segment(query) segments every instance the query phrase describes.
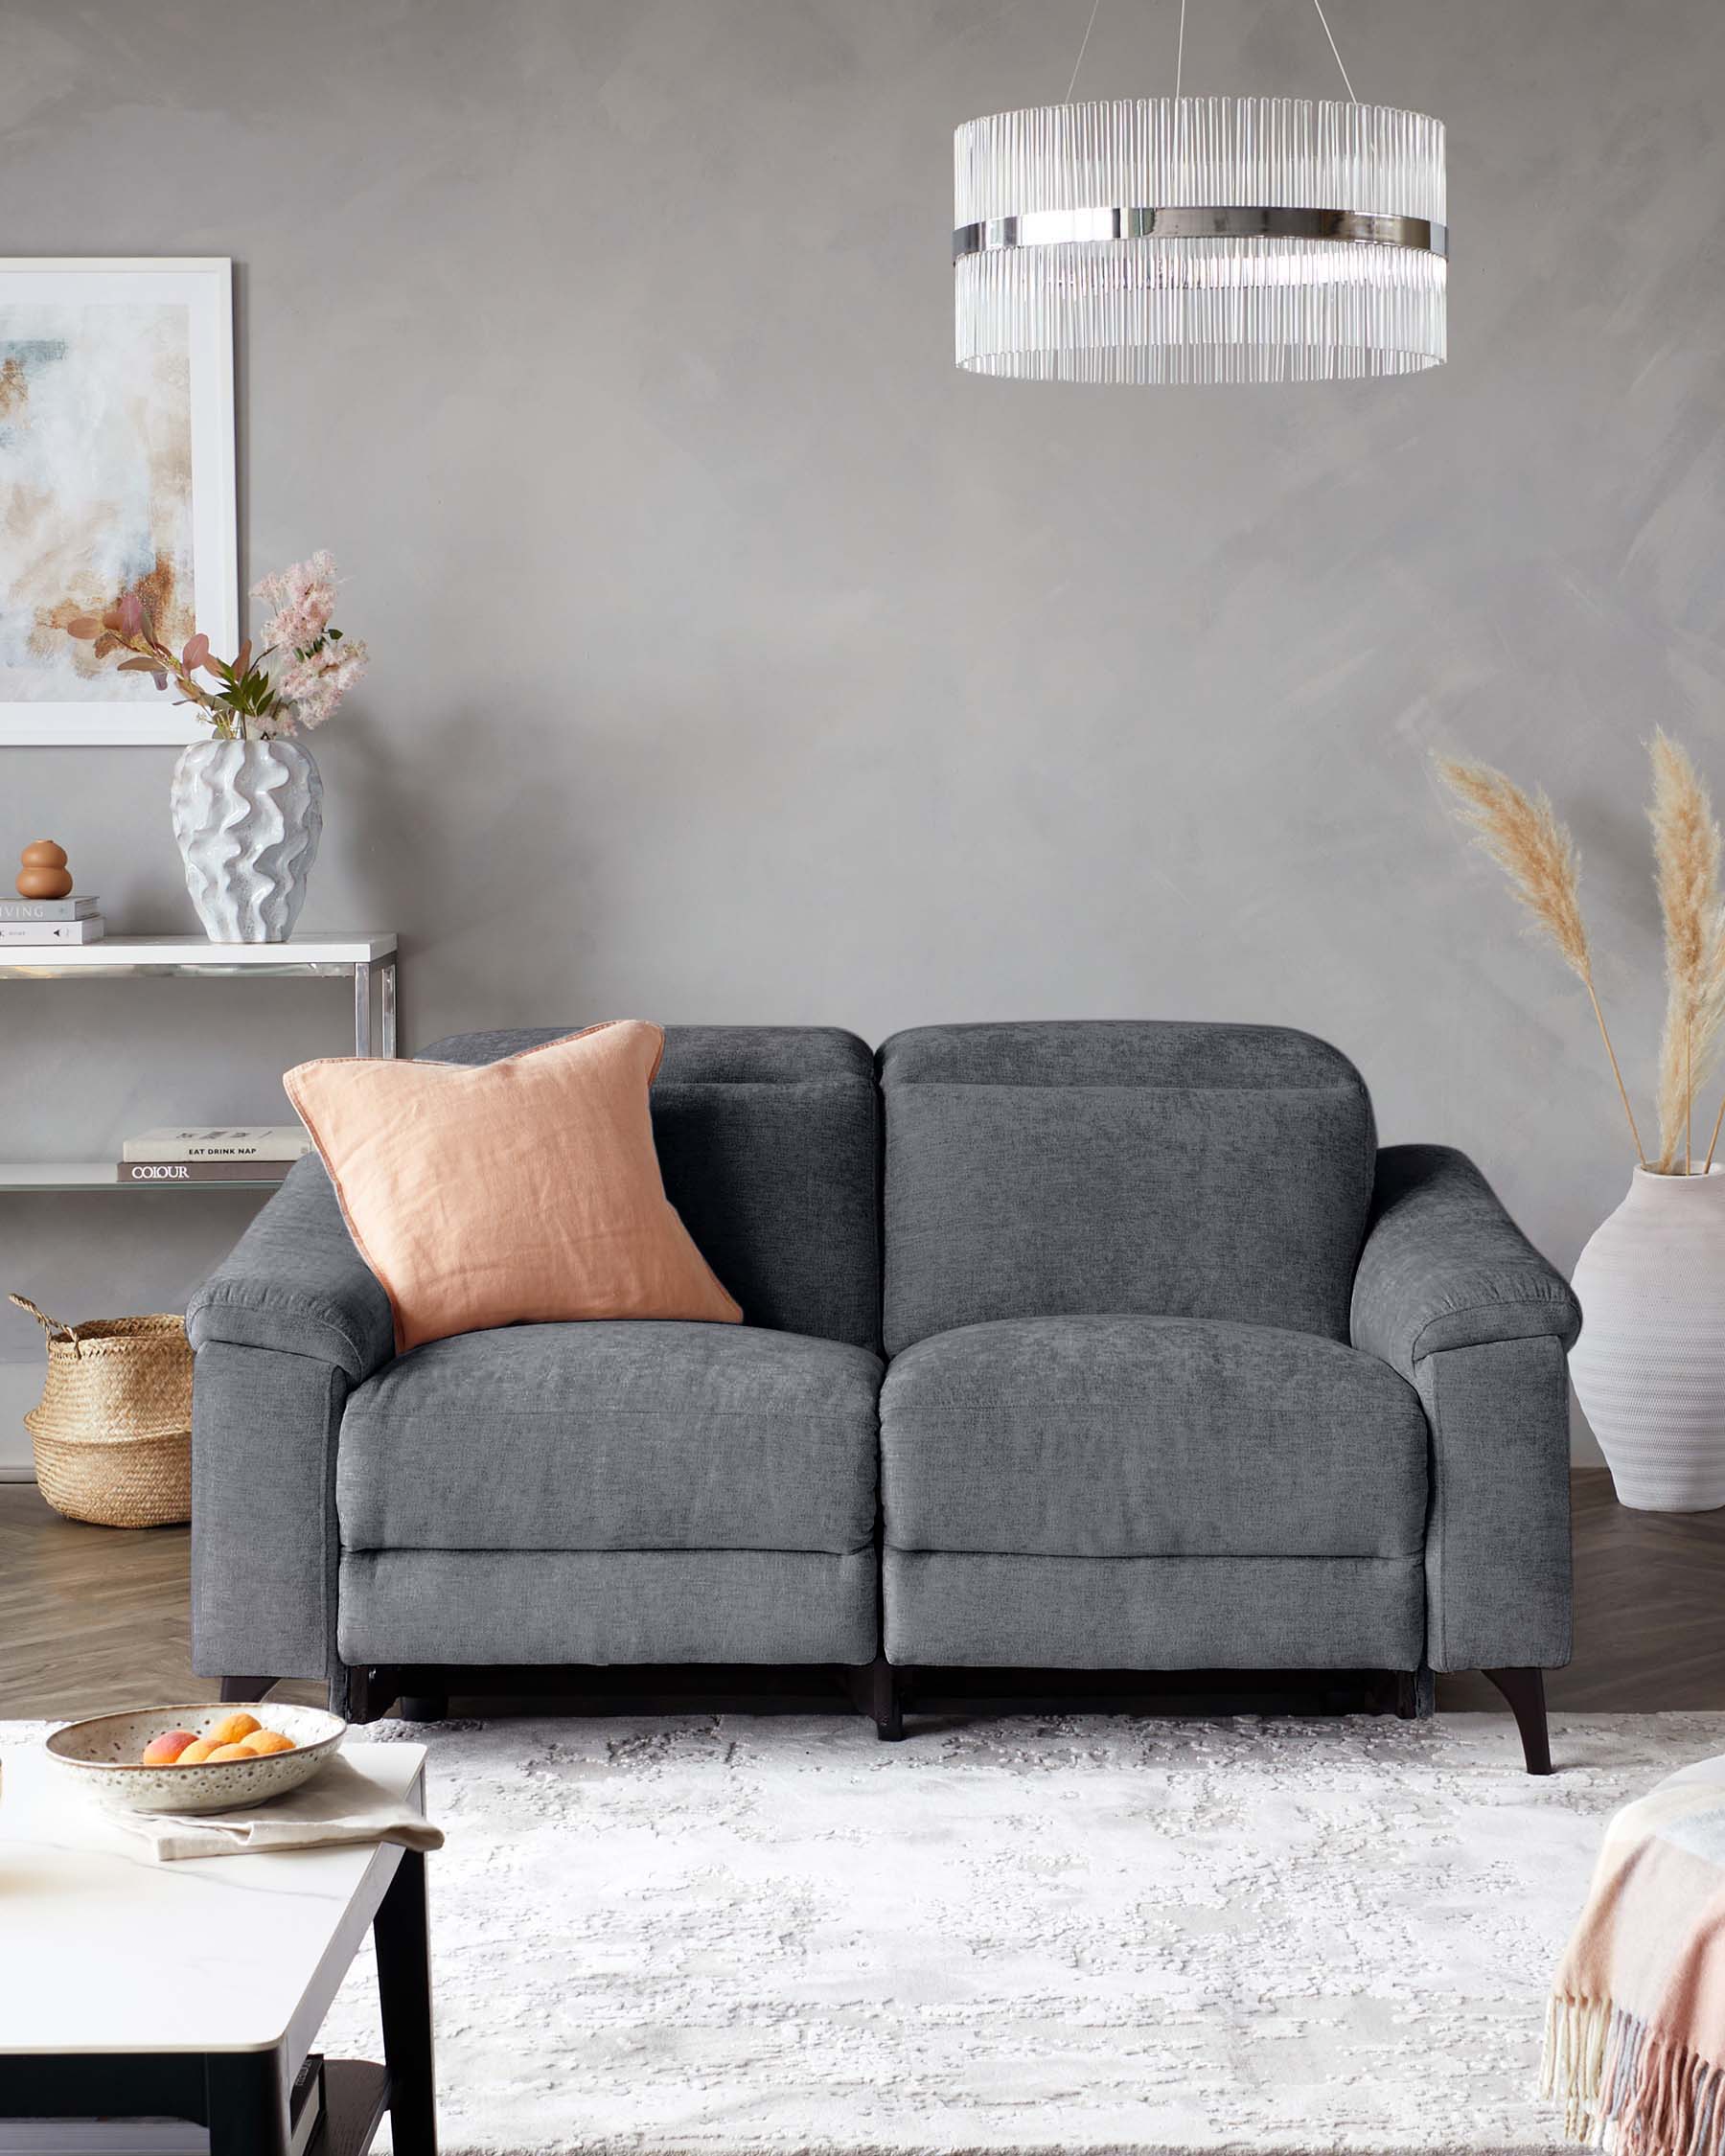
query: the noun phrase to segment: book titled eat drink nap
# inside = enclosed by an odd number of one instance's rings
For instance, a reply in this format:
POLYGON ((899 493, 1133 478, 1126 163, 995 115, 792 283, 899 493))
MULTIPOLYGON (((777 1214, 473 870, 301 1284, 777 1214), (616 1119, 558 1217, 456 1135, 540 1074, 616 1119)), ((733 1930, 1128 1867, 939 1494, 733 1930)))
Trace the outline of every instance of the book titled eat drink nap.
POLYGON ((312 1141, 302 1126, 206 1126, 156 1128, 123 1141, 124 1162, 235 1161, 289 1163, 313 1150, 312 1141))
POLYGON ((311 1141, 301 1126, 288 1126, 182 1127, 156 1129, 125 1140, 117 1179, 123 1182, 203 1182, 280 1181, 294 1161, 312 1150, 311 1141))

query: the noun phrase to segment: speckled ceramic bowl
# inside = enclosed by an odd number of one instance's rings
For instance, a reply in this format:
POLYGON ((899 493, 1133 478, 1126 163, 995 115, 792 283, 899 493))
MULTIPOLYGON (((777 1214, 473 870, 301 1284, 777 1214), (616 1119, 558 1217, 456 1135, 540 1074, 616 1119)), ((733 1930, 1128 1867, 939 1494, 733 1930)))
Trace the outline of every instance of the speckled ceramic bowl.
POLYGON ((143 1812, 198 1814, 251 1807, 301 1785, 315 1775, 340 1745, 348 1726, 340 1716, 314 1708, 268 1703, 173 1705, 117 1712, 71 1723, 45 1740, 49 1758, 75 1783, 108 1807, 143 1812), (178 1728, 202 1735, 226 1715, 244 1710, 291 1740, 296 1749, 242 1761, 206 1762, 186 1767, 139 1765, 142 1751, 154 1736, 178 1728))

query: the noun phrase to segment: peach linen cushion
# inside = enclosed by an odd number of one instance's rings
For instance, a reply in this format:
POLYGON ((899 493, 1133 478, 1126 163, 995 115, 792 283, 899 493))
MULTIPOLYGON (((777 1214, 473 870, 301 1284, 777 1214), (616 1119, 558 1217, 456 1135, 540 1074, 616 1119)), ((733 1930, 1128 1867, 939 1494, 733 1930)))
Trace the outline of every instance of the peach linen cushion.
POLYGON ((663 1050, 662 1029, 634 1020, 608 1022, 489 1065, 474 1067, 406 1061, 323 1059, 288 1071, 285 1088, 329 1170, 356 1247, 390 1296, 398 1352, 454 1334, 526 1321, 663 1319, 739 1323, 743 1313, 710 1270, 665 1195, 651 1127, 649 1089, 663 1050))

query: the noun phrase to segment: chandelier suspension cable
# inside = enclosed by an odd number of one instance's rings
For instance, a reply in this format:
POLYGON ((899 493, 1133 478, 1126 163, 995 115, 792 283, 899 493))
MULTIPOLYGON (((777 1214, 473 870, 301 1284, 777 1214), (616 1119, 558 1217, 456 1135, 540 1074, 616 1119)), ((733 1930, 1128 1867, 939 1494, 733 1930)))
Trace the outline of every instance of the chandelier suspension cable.
POLYGON ((1352 85, 1326 16, 1321 0, 1314 0, 1314 4, 1351 103, 1357 104, 1359 101, 1352 85))
MULTIPOLYGON (((1071 102, 1076 83, 1100 8, 1101 0, 1092 0, 1092 5, 1066 93, 1066 102, 1071 102)), ((1175 93, 1176 99, 1180 96, 1183 71, 1186 0, 1180 0, 1175 93)))
MULTIPOLYGON (((1350 102, 1357 104, 1358 100, 1321 0, 1312 1, 1350 102)), ((1066 102, 1070 103, 1099 11, 1101 0, 1093 0, 1066 92, 1066 102)), ((1177 40, 1176 78, 1174 95, 1177 101, 1182 93, 1184 67, 1184 52, 1187 0, 1180 0, 1177 40)))
POLYGON ((1099 11, 1101 0, 1094 0, 1073 68, 1066 95, 1066 103, 1071 101, 1077 79, 1099 11))

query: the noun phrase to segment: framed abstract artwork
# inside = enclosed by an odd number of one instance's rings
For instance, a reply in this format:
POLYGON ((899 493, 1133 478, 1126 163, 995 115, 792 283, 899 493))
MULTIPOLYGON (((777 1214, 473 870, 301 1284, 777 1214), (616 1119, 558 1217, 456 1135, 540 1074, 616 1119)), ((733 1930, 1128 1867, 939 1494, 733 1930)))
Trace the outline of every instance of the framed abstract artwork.
POLYGON ((218 652, 232 653, 240 638, 231 264, 227 259, 0 259, 0 745, 181 743, 200 738, 191 713, 155 689, 149 676, 119 674, 103 647, 68 636, 67 621, 111 608, 128 592, 144 601, 164 641, 178 646, 197 625, 218 652))

